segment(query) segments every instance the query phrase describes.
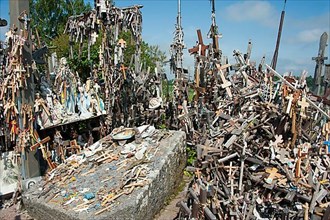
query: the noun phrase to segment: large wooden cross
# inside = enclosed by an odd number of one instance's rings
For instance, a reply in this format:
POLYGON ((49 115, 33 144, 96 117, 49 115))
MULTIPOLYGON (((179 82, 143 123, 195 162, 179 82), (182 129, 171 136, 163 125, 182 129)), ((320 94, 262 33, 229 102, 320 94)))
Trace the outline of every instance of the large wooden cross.
POLYGON ((207 50, 209 46, 208 45, 204 45, 202 36, 201 31, 199 28, 197 31, 198 41, 198 45, 193 47, 194 48, 192 48, 187 51, 191 54, 195 54, 198 53, 202 56, 205 56, 206 54, 206 50, 207 50))
POLYGON ((36 150, 38 148, 42 151, 42 155, 43 157, 47 162, 50 169, 54 169, 56 166, 50 159, 47 154, 47 152, 44 145, 46 143, 49 141, 50 141, 50 137, 48 136, 45 138, 41 140, 36 132, 34 132, 34 135, 37 141, 37 143, 31 146, 30 149, 32 151, 36 150))

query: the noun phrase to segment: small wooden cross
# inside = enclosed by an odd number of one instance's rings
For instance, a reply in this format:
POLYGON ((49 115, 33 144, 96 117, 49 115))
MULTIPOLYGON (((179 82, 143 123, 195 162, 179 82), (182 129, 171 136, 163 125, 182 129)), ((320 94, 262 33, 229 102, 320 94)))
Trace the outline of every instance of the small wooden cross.
POLYGON ((303 118, 304 118, 308 117, 306 115, 306 108, 308 108, 310 104, 307 102, 306 103, 306 99, 304 96, 301 101, 298 101, 298 104, 301 108, 300 112, 300 116, 303 118))
POLYGON ((275 178, 279 178, 283 176, 282 175, 278 173, 277 174, 278 169, 273 167, 274 168, 268 168, 266 169, 266 173, 270 174, 269 175, 268 177, 264 179, 267 184, 272 184, 272 182, 275 178))
POLYGON ((232 98, 232 96, 231 89, 229 87, 232 85, 231 82, 227 81, 227 80, 224 75, 219 64, 216 64, 218 69, 219 74, 223 83, 221 85, 222 88, 226 89, 226 91, 229 97, 232 98))
POLYGON ((128 68, 123 65, 125 64, 121 64, 120 67, 120 72, 121 70, 124 78, 125 81, 126 79, 126 71, 128 68))
POLYGON ((91 45, 94 45, 98 36, 99 35, 95 32, 94 31, 91 35, 91 45))
POLYGON ((198 51, 199 55, 205 56, 206 54, 206 50, 207 50, 209 46, 204 45, 202 36, 201 31, 199 28, 197 31, 198 38, 198 42, 197 46, 194 47, 188 50, 189 53, 192 54, 196 54, 198 51))

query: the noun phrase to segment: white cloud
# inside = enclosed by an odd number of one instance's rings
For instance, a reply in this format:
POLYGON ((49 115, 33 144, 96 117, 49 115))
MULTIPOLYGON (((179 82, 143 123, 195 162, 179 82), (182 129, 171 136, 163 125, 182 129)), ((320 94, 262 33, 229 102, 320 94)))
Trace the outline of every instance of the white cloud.
POLYGON ((255 21, 265 26, 277 26, 278 22, 278 14, 275 9, 269 2, 263 1, 244 1, 242 2, 238 2, 230 5, 225 9, 226 17, 228 20, 237 21, 235 22, 250 21, 255 21))
POLYGON ((321 34, 326 30, 319 28, 315 28, 317 29, 311 29, 302 31, 299 33, 298 34, 298 40, 299 42, 308 43, 312 42, 319 41, 321 34))
POLYGON ((309 43, 307 44, 318 42, 322 33, 325 32, 330 32, 330 13, 328 12, 323 14, 297 19, 299 18, 293 18, 289 16, 287 20, 284 29, 285 29, 289 31, 289 36, 284 40, 287 42, 291 44, 302 43, 309 43))
POLYGON ((295 27, 307 29, 320 28, 327 28, 329 31, 330 23, 330 13, 328 12, 323 14, 301 19, 288 19, 287 23, 291 26, 295 26, 295 27))

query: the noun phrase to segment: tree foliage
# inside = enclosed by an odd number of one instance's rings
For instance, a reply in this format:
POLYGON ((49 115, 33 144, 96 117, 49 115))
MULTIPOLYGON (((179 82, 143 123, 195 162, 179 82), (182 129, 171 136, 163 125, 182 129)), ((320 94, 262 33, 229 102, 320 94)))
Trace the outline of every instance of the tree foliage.
MULTIPOLYGON (((69 37, 67 34, 63 33, 68 19, 72 15, 77 15, 91 10, 91 6, 84 3, 84 0, 30 0, 30 4, 31 26, 34 33, 37 30, 41 40, 45 42, 51 48, 50 52, 56 52, 58 58, 65 57, 69 57, 70 52, 69 37)), ((73 58, 68 60, 71 68, 79 73, 83 80, 89 76, 93 66, 99 64, 99 47, 101 43, 101 34, 100 32, 96 43, 90 47, 90 60, 88 60, 88 42, 84 41, 80 49, 78 43, 73 45, 73 58)), ((165 53, 160 50, 159 46, 154 46, 142 41, 140 46, 141 52, 140 60, 144 68, 150 67, 152 73, 156 66, 156 62, 164 62, 166 58, 165 53)), ((124 51, 124 65, 129 67, 132 57, 135 53, 136 46, 130 31, 120 33, 119 39, 123 38, 126 42, 127 47, 124 51)))
POLYGON ((65 26, 69 16, 74 15, 80 14, 91 9, 90 5, 84 3, 84 0, 30 0, 30 13, 32 18, 31 25, 33 31, 37 30, 41 39, 47 43, 51 41, 56 37, 63 33, 65 26))

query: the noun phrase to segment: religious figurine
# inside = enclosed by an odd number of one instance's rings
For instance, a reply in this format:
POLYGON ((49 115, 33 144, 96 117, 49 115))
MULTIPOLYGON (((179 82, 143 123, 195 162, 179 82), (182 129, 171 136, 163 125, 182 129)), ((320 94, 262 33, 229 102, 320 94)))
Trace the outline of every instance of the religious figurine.
POLYGON ((34 106, 34 112, 35 110, 37 124, 42 128, 44 128, 44 126, 50 126, 51 122, 50 121, 50 117, 51 115, 47 106, 47 104, 45 100, 41 97, 39 93, 36 93, 36 96, 34 106))
POLYGON ((80 82, 78 82, 78 87, 77 104, 81 119, 82 118, 87 118, 92 116, 92 115, 88 110, 90 103, 90 101, 88 95, 85 90, 84 86, 80 86, 80 82))
POLYGON ((101 111, 100 109, 98 100, 97 100, 95 95, 93 92, 91 95, 91 102, 90 106, 89 111, 94 114, 95 112, 97 115, 101 115, 101 111))
POLYGON ((75 100, 76 86, 76 78, 75 76, 69 68, 68 64, 67 66, 67 61, 65 57, 60 58, 60 66, 59 66, 57 74, 55 78, 55 85, 57 93, 61 98, 61 102, 65 107, 68 114, 71 114, 75 112, 75 104, 76 98, 75 100))
POLYGON ((64 108, 63 105, 61 105, 60 101, 57 99, 55 95, 53 97, 53 123, 56 124, 60 124, 63 119, 64 112, 64 108))

